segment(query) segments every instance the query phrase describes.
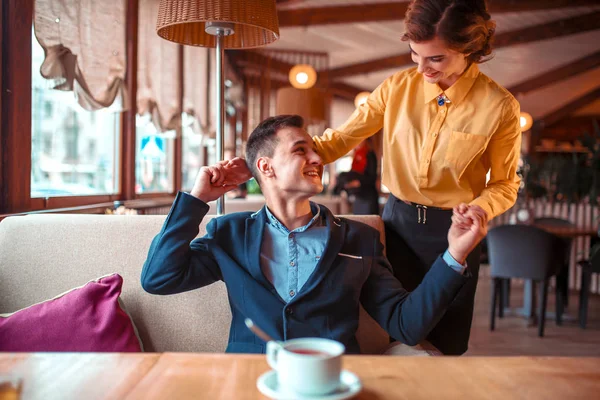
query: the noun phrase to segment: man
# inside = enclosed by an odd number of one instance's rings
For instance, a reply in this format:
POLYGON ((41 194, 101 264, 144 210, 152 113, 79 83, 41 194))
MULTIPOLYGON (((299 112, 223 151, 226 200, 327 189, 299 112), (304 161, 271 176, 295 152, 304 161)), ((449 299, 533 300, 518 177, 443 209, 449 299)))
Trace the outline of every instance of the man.
POLYGON ((235 213, 211 219, 204 237, 197 239, 198 227, 209 208, 207 204, 235 186, 246 169, 239 158, 202 168, 190 194, 179 193, 161 231, 152 242, 141 276, 142 285, 146 291, 156 294, 171 294, 199 288, 220 280, 226 282, 232 314, 232 321, 227 352, 261 353, 265 351, 265 343, 246 328, 244 318, 250 318, 273 338, 283 340, 301 337, 326 337, 342 342, 349 353, 360 353, 355 336, 358 326, 359 302, 390 335, 408 345, 417 345, 435 325, 469 277, 463 265, 465 258, 486 233, 486 222, 467 209, 455 210, 454 222, 449 232, 449 248, 443 257, 438 258, 419 287, 409 294, 394 277, 391 268, 384 255, 378 231, 364 224, 335 217, 326 207, 308 201, 310 197, 321 192, 323 165, 299 116, 278 116, 263 121, 250 136, 246 148, 247 164, 260 185, 267 205, 255 213, 235 213))

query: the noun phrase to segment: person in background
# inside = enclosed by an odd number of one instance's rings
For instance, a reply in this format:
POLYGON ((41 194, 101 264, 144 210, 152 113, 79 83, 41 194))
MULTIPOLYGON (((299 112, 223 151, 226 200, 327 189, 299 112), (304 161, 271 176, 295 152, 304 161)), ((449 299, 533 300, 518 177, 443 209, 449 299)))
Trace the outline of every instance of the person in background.
MULTIPOLYGON (((517 167, 521 148, 520 105, 510 93, 480 71, 477 66, 490 58, 495 29, 484 0, 411 0, 404 21, 405 30, 402 39, 408 42, 415 67, 401 71, 386 79, 350 117, 344 124, 313 138, 316 150, 326 164, 333 162, 368 137, 383 129, 382 182, 391 192, 382 215, 386 228, 387 254, 395 274, 407 289, 414 289, 423 279, 437 255, 448 246, 446 234, 450 226, 453 207, 466 202, 462 207, 488 220, 502 213, 515 203, 519 186, 517 167)), ((427 338, 445 354, 460 355, 467 351, 472 319, 479 264, 480 249, 476 248, 468 258, 468 265, 474 275, 427 338)))
POLYGON ((379 192, 377 188, 378 175, 377 166, 377 157, 375 152, 372 147, 372 138, 368 138, 359 144, 354 150, 353 160, 350 172, 341 172, 337 177, 336 184, 333 190, 333 194, 338 195, 343 189, 350 195, 354 195, 353 206, 353 214, 358 215, 365 215, 372 214, 379 215, 379 192))
POLYGON ((178 193, 163 227, 152 242, 141 275, 141 285, 149 293, 167 295, 200 288, 221 280, 226 284, 232 313, 232 321, 227 352, 265 353, 265 342, 247 329, 243 321, 248 317, 277 341, 303 337, 326 337, 343 343, 348 353, 360 353, 356 337, 360 303, 383 328, 406 344, 415 345, 425 337, 472 276, 464 264, 467 255, 486 234, 488 222, 475 212, 455 213, 455 220, 448 232, 449 246, 440 253, 421 284, 409 294, 393 275, 383 251, 378 230, 359 222, 336 217, 324 206, 311 202, 309 198, 321 192, 323 168, 320 156, 314 151, 311 136, 304 130, 302 117, 285 115, 266 119, 250 135, 247 145, 247 163, 264 194, 266 204, 260 211, 235 213, 213 218, 206 228, 207 234, 197 239, 200 224, 209 209, 208 203, 236 186, 241 168, 240 159, 220 162, 210 167, 202 167, 191 193, 178 193))

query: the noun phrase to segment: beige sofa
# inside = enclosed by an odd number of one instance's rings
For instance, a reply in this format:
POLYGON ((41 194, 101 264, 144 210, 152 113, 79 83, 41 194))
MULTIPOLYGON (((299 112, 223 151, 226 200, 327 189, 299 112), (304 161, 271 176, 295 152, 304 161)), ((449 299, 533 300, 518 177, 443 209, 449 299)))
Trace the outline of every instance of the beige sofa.
MULTIPOLYGON (((160 230, 166 216, 142 215, 137 216, 37 214, 33 215, 9 217, 0 222, 0 314, 12 312, 50 298, 101 276, 116 272, 124 278, 122 298, 138 329, 146 351, 222 352, 226 348, 231 317, 225 285, 219 282, 199 290, 168 296, 155 296, 147 293, 140 287, 140 274, 151 240, 160 230)), ((359 342, 363 353, 380 353, 388 346, 388 335, 364 312, 360 323, 359 342)), ((382 220, 375 216, 351 216, 350 218, 368 223, 384 233, 382 220)), ((434 350, 402 346, 397 353, 424 355, 434 350)), ((200 234, 205 233, 205 227, 211 217, 206 217, 200 228, 200 234)))
MULTIPOLYGON (((228 213, 246 211, 258 211, 265 203, 264 196, 251 194, 244 199, 226 199, 225 206, 225 212, 228 213)), ((337 215, 350 213, 350 207, 347 199, 341 196, 321 195, 311 197, 311 201, 321 204, 327 207, 332 213, 337 215)), ((210 208, 208 214, 212 215, 216 214, 216 202, 210 202, 209 204, 210 208)))

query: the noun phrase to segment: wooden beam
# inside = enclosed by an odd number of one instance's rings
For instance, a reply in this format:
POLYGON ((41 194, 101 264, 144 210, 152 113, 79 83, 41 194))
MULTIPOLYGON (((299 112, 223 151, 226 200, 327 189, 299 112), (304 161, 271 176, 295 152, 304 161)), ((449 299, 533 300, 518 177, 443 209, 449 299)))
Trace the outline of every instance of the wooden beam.
POLYGON ((542 128, 547 127, 557 122, 570 115, 574 112, 592 102, 600 98, 600 85, 582 96, 564 105, 560 108, 556 110, 553 110, 541 119, 535 122, 542 128))
POLYGON ((242 67, 246 67, 250 65, 263 69, 268 69, 287 75, 294 64, 289 63, 275 59, 259 52, 251 51, 230 50, 226 52, 232 60, 238 65, 242 67))
POLYGON ((327 7, 303 8, 278 11, 279 27, 286 27, 335 24, 379 21, 400 20, 404 18, 408 3, 380 3, 365 5, 335 6, 327 7))
POLYGON ((582 73, 600 66, 600 51, 574 61, 566 65, 536 76, 533 78, 510 87, 508 90, 515 95, 528 93, 528 92, 542 88, 546 86, 582 73))
POLYGON ((332 82, 328 89, 330 93, 334 96, 349 100, 353 102, 357 94, 366 90, 341 82, 332 82))
POLYGON ((279 5, 296 4, 300 3, 306 0, 276 0, 276 4, 279 5))
MULTIPOLYGON (((279 27, 285 27, 338 24, 349 23, 359 23, 385 21, 403 20, 409 3, 405 1, 398 2, 376 3, 360 5, 317 7, 278 10, 279 27)), ((490 4, 489 10, 492 15, 510 12, 535 11, 571 7, 598 5, 597 0, 516 0, 500 1, 496 0, 490 4)), ((293 0, 285 2, 291 3, 293 0)), ((284 4, 282 0, 279 4, 284 4)))
POLYGON ((331 80, 336 80, 345 77, 363 74, 389 69, 401 67, 411 63, 412 61, 410 53, 405 53, 403 54, 395 55, 374 60, 353 64, 331 69, 329 75, 331 80))
POLYGON ((503 33, 497 35, 494 42, 494 47, 497 48, 556 38, 580 33, 593 30, 600 29, 600 10, 592 13, 560 20, 503 33))
MULTIPOLYGON (((271 70, 286 76, 294 65, 282 61, 276 60, 259 53, 251 51, 227 51, 231 61, 238 66, 248 68, 257 68, 261 70, 271 70)), ((324 72, 320 72, 321 77, 317 83, 318 86, 326 88, 335 96, 351 100, 353 101, 356 95, 360 92, 366 90, 341 82, 332 82, 328 79, 322 77, 328 75, 324 72)), ((277 78, 271 77, 274 89, 283 86, 289 85, 287 80, 283 81, 277 78)))
MULTIPOLYGON (((494 46, 496 49, 513 45, 523 44, 560 37, 593 30, 600 29, 600 11, 588 14, 574 17, 551 22, 504 33, 496 35, 494 46)), ((330 79, 338 79, 344 77, 369 73, 382 70, 401 67, 411 63, 410 52, 397 55, 391 56, 360 63, 340 67, 330 70, 330 79)))
POLYGON ((138 61, 138 43, 137 45, 139 13, 138 0, 128 0, 127 4, 126 19, 126 85, 128 93, 128 106, 126 111, 122 113, 121 120, 122 125, 121 132, 120 161, 120 169, 121 173, 120 180, 120 200, 130 200, 136 197, 135 189, 136 179, 136 161, 135 163, 136 147, 137 81, 138 61))

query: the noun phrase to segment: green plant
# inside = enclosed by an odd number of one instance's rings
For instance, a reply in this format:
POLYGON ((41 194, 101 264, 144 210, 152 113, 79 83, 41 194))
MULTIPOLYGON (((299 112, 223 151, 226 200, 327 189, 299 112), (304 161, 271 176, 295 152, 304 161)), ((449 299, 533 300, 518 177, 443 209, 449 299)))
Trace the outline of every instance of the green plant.
POLYGON ((248 194, 262 194, 260 187, 254 178, 252 178, 247 182, 247 186, 248 194))

